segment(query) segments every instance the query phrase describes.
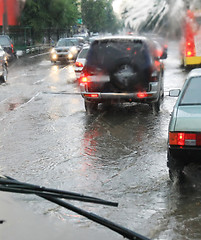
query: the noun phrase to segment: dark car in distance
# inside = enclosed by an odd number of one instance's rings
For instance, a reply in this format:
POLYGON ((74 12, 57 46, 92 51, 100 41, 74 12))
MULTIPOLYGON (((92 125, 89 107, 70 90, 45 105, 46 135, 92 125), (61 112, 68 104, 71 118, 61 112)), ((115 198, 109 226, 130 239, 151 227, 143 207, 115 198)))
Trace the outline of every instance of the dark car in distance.
POLYGON ((96 111, 99 103, 105 103, 108 105, 115 103, 134 102, 149 103, 157 113, 160 109, 160 105, 164 96, 164 85, 163 81, 164 65, 158 53, 158 48, 154 41, 150 40, 149 38, 137 36, 118 36, 116 37, 112 36, 94 40, 89 49, 85 65, 83 69, 79 80, 82 98, 83 96, 85 103, 85 108, 88 113, 92 113, 96 111))
POLYGON ((14 59, 15 57, 16 59, 16 53, 14 49, 14 46, 9 36, 7 35, 0 35, 0 47, 1 45, 3 49, 8 55, 8 61, 10 61, 14 59))

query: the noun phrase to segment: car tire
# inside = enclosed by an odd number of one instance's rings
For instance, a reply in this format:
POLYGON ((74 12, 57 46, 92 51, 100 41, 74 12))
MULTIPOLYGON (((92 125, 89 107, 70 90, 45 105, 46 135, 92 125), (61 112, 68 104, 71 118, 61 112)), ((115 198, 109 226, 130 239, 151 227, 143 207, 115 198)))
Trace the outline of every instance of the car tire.
POLYGON ((127 59, 125 59, 120 62, 122 63, 117 64, 117 65, 114 70, 111 74, 110 80, 112 85, 118 89, 122 91, 130 91, 135 87, 137 82, 139 81, 139 77, 138 75, 139 71, 138 67, 129 63, 127 59))
POLYGON ((3 68, 3 74, 4 75, 0 76, 0 82, 2 83, 6 83, 7 81, 8 74, 8 70, 6 65, 4 65, 3 68))
POLYGON ((98 108, 98 103, 85 100, 85 109, 88 114, 92 114, 96 112, 98 108))
POLYGON ((169 169, 169 177, 171 181, 175 181, 176 180, 181 183, 184 181, 184 175, 183 171, 184 167, 184 164, 181 164, 181 160, 173 158, 173 157, 168 149, 168 153, 167 156, 168 160, 167 165, 169 169))
POLYGON ((163 102, 164 98, 164 89, 162 83, 160 89, 159 97, 157 101, 152 103, 152 108, 154 112, 158 113, 160 111, 161 103, 163 102))

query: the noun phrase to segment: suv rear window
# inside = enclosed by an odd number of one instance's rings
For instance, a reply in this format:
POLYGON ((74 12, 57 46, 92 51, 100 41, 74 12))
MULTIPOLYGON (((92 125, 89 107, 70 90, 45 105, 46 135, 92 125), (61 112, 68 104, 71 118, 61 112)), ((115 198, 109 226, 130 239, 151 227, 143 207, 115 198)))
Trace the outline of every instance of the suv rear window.
POLYGON ((134 64, 141 68, 145 65, 149 65, 150 59, 149 55, 147 52, 147 47, 143 41, 139 40, 130 40, 126 39, 126 40, 108 39, 110 40, 97 40, 93 42, 89 51, 87 58, 87 67, 92 68, 96 68, 102 69, 108 72, 110 72, 114 67, 125 63, 125 61, 130 63, 130 64, 134 65, 134 64))

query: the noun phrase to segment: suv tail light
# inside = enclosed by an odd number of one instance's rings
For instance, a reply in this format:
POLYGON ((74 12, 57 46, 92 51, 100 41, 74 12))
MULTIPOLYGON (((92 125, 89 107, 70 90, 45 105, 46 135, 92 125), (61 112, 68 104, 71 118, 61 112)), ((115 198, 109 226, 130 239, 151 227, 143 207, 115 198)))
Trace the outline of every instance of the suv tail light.
POLYGON ((201 133, 193 133, 177 132, 169 132, 169 143, 170 145, 187 146, 201 146, 201 133))
POLYGON ((85 73, 81 73, 79 80, 80 83, 88 83, 89 79, 89 75, 85 73))
POLYGON ((144 98, 148 97, 148 96, 147 92, 138 92, 137 95, 137 97, 141 99, 144 98))
POLYGON ((83 95, 86 97, 91 98, 98 98, 99 96, 99 94, 94 93, 92 94, 88 93, 83 95))

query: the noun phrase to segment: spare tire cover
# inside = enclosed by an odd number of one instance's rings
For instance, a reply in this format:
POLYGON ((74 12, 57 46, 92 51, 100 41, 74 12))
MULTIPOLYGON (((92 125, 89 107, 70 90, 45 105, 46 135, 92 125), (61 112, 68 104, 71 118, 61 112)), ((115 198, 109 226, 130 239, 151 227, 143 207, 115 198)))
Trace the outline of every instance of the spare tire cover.
POLYGON ((114 86, 120 90, 132 91, 132 90, 136 88, 136 85, 138 85, 139 79, 139 68, 135 65, 128 63, 130 62, 126 62, 118 65, 114 70, 111 75, 110 80, 113 86, 114 86))

